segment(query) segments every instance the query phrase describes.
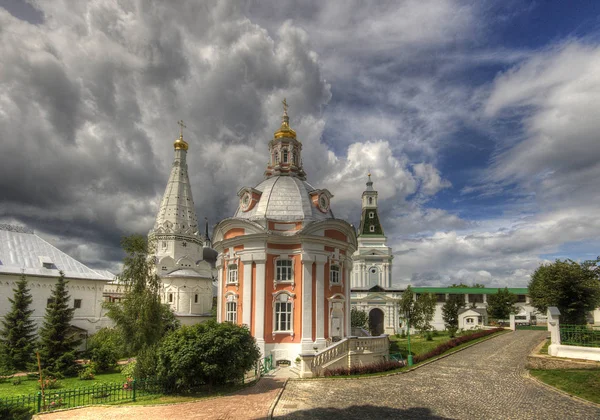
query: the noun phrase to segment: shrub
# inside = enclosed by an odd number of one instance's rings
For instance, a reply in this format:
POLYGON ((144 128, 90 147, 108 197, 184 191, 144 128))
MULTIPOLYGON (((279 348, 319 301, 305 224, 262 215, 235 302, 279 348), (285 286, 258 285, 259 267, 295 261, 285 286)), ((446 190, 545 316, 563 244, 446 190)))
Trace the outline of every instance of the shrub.
MULTIPOLYGON (((253 367, 260 356, 259 350, 247 327, 228 323, 217 323, 211 320, 205 323, 182 327, 170 333, 158 346, 156 371, 158 380, 166 387, 183 391, 192 389, 200 385, 206 384, 210 386, 220 384, 231 383, 241 380, 244 374, 253 367)), ((138 364, 142 361, 138 357, 138 364)))
POLYGON ((115 367, 119 358, 125 356, 125 345, 119 331, 113 328, 103 328, 90 337, 90 348, 89 352, 91 360, 96 364, 96 368, 98 372, 105 372, 115 367))
POLYGON ((143 348, 139 352, 136 358, 136 362, 134 366, 134 376, 137 378, 144 378, 155 377, 157 372, 157 349, 158 345, 154 345, 143 348))
POLYGON ((454 338, 456 335, 458 328, 454 327, 448 327, 447 329, 450 338, 454 338))
POLYGON ((0 401, 0 419, 23 420, 28 420, 32 418, 33 412, 33 408, 26 407, 20 406, 12 406, 0 401))
POLYGON ((89 363, 86 368, 82 370, 79 374, 79 379, 82 380, 93 380, 95 377, 96 371, 94 363, 89 363))
POLYGON ((134 359, 133 361, 129 361, 126 365, 122 365, 120 370, 122 374, 126 377, 133 377, 135 373, 136 366, 136 362, 134 359))
POLYGON ((433 339, 433 337, 431 333, 429 332, 427 332, 426 335, 426 341, 432 341, 433 339))
POLYGON ((404 330, 402 330, 400 337, 403 339, 407 338, 406 337, 406 331, 404 330))
MULTIPOLYGON (((43 379, 44 389, 57 389, 62 387, 62 383, 56 378, 52 377, 46 377, 43 379)), ((41 389, 41 380, 38 380, 38 389, 41 389)))
POLYGON ((324 374, 322 374, 326 377, 355 375, 368 374, 388 371, 400 368, 404 366, 404 362, 390 360, 386 360, 364 365, 354 365, 349 368, 347 367, 342 367, 330 369, 325 369, 324 374))
POLYGON ((460 345, 473 340, 490 335, 503 330, 502 328, 494 328, 496 329, 479 331, 471 334, 467 334, 456 337, 446 342, 442 343, 432 350, 426 353, 414 356, 413 361, 415 363, 419 363, 430 358, 440 355, 449 350, 460 345))
POLYGON ((21 385, 22 381, 22 378, 20 377, 18 377, 13 380, 12 384, 16 386, 21 385))

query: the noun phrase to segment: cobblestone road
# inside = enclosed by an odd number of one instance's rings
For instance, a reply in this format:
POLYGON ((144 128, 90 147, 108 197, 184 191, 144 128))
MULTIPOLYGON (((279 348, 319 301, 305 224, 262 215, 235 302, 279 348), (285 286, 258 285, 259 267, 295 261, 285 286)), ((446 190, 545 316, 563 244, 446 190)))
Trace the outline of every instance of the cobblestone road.
POLYGON ((600 419, 600 408, 579 401, 546 388, 525 377, 524 367, 527 355, 546 335, 546 331, 518 331, 496 337, 406 374, 385 377, 345 380, 289 381, 274 411, 274 417, 287 419, 318 418, 359 419, 364 420, 388 418, 436 419, 600 419))

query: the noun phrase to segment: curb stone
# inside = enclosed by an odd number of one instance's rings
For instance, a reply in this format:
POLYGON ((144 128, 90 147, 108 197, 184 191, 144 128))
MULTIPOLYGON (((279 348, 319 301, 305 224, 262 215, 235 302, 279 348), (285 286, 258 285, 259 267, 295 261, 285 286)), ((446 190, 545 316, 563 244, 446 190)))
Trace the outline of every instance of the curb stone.
POLYGON ((271 404, 269 408, 267 416, 267 420, 272 420, 274 411, 287 385, 288 381, 291 378, 286 378, 286 379, 283 385, 279 390, 278 393, 271 404))

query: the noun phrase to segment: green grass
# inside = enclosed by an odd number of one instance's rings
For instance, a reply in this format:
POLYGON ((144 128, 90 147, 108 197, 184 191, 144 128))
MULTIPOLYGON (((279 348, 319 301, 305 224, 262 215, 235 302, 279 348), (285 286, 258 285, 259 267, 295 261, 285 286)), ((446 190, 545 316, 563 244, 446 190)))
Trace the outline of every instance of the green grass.
MULTIPOLYGON (((425 337, 420 335, 415 334, 411 335, 410 342, 411 340, 411 352, 413 356, 425 353, 434 349, 440 344, 450 340, 450 338, 447 332, 437 332, 438 335, 432 337, 432 341, 427 341, 425 337)), ((395 336, 390 336, 390 353, 401 353, 404 359, 406 359, 408 355, 408 338, 398 338, 395 336)))
POLYGON ((546 340, 544 344, 541 348, 539 352, 539 354, 543 354, 548 355, 548 348, 550 344, 550 340, 546 340))
MULTIPOLYGON (((27 376, 3 380, 0 384, 0 398, 31 394, 35 394, 39 391, 37 379, 30 379, 27 376), (20 378, 21 384, 17 385, 13 385, 13 381, 20 378)), ((59 381, 63 386, 59 389, 74 389, 98 385, 105 383, 125 382, 125 377, 119 372, 114 373, 100 374, 96 375, 94 380, 79 380, 77 377, 73 378, 66 378, 59 381)))
POLYGON ((530 370, 530 374, 541 381, 568 393, 593 402, 600 404, 600 369, 589 369, 568 370, 530 370))

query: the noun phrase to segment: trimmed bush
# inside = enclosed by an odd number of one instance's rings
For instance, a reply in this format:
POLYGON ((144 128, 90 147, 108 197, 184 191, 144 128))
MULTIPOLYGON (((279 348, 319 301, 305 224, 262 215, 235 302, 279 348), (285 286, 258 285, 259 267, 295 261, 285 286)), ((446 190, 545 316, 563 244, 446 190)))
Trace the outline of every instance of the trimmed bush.
MULTIPOLYGON (((213 321, 189 326, 184 326, 166 336, 164 340, 158 345, 156 371, 158 380, 169 389, 176 389, 180 391, 187 391, 202 385, 210 386, 236 382, 240 381, 245 373, 253 367, 260 356, 259 350, 247 327, 233 324, 228 322, 220 323, 213 321)), ((142 361, 138 358, 138 365, 142 361)))
POLYGON ((365 365, 356 365, 349 367, 342 367, 330 369, 325 369, 324 374, 325 377, 369 374, 383 372, 397 369, 404 366, 404 362, 391 360, 381 361, 365 365))
POLYGON ((471 334, 461 335, 441 344, 432 350, 426 353, 417 355, 413 357, 413 363, 419 363, 430 358, 438 356, 451 349, 467 342, 496 333, 504 330, 501 328, 494 328, 496 329, 479 331, 471 334))

